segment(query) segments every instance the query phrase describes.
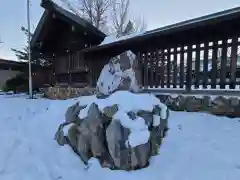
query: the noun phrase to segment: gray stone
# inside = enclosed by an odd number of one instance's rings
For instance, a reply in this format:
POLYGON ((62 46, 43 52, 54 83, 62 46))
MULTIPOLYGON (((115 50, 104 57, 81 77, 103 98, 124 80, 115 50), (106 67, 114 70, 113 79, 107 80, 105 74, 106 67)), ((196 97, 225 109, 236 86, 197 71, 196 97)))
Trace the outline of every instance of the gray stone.
POLYGON ((120 56, 120 62, 119 60, 120 64, 120 67, 122 71, 124 71, 130 68, 131 68, 131 61, 126 52, 124 54, 123 52, 120 56))
POLYGON ((153 122, 153 113, 148 111, 144 111, 142 110, 137 112, 137 116, 142 117, 145 121, 145 123, 149 128, 151 130, 153 122))
POLYGON ((104 115, 105 115, 110 118, 112 118, 114 114, 118 111, 118 105, 116 104, 114 105, 109 107, 105 107, 103 110, 104 115))
POLYGON ((107 142, 109 151, 110 154, 113 159, 116 168, 127 170, 132 170, 145 167, 148 165, 148 161, 150 157, 150 143, 148 142, 145 144, 140 145, 136 147, 130 147, 128 144, 126 147, 126 142, 127 142, 130 131, 126 128, 123 127, 119 122, 120 121, 114 120, 108 127, 106 133, 107 142))
POLYGON ((212 106, 212 102, 211 97, 208 96, 204 96, 202 101, 202 105, 205 107, 211 107, 212 106))
POLYGON ((114 162, 115 167, 120 169, 129 170, 130 168, 129 153, 130 153, 128 148, 126 147, 125 143, 127 140, 130 133, 130 131, 122 126, 119 121, 115 120, 111 122, 106 131, 106 136, 109 152, 114 162))
MULTIPOLYGON (((165 134, 168 129, 168 123, 169 113, 169 109, 167 109, 167 116, 164 120, 164 118, 160 118, 160 124, 156 126, 153 126, 153 127, 151 131, 150 141, 151 145, 151 155, 153 156, 158 154, 159 148, 161 144, 162 140, 165 136, 165 134)), ((161 112, 161 108, 157 106, 155 106, 153 110, 153 114, 159 116, 160 116, 161 112)))
POLYGON ((131 111, 126 114, 128 115, 130 119, 135 120, 137 117, 136 113, 131 111))
POLYGON ((197 98, 194 96, 188 96, 187 98, 186 96, 185 107, 188 112, 196 112, 200 110, 202 106, 202 100, 198 98, 197 98))
POLYGON ((68 131, 68 143, 72 148, 75 153, 79 156, 84 163, 85 164, 87 164, 88 160, 92 157, 92 154, 88 152, 92 151, 90 149, 89 136, 85 134, 79 126, 75 124, 70 127, 68 131))
POLYGON ((174 103, 176 107, 177 110, 185 110, 186 106, 186 98, 184 96, 180 95, 178 97, 174 99, 174 103))
POLYGON ((147 166, 148 166, 150 157, 151 157, 150 149, 151 149, 149 140, 146 144, 143 144, 133 148, 131 148, 131 169, 133 170, 143 168, 147 166))
POLYGON ((229 104, 229 103, 228 99, 222 96, 220 96, 216 97, 213 101, 213 104, 216 106, 220 107, 221 106, 225 106, 229 104))
POLYGON ((97 83, 96 91, 97 97, 101 97, 103 95, 109 95, 115 92, 120 90, 124 90, 132 92, 139 92, 140 88, 138 83, 142 81, 138 78, 140 78, 139 73, 136 66, 135 57, 131 51, 127 51, 123 53, 122 54, 112 58, 107 65, 104 66, 103 70, 102 70, 97 83), (109 81, 104 78, 103 74, 111 72, 110 76, 112 76, 112 82, 109 81))
POLYGON ((106 150, 104 146, 105 132, 104 134, 103 122, 101 118, 100 119, 101 113, 98 107, 94 102, 89 108, 88 115, 81 124, 80 126, 81 128, 84 124, 84 127, 86 127, 86 131, 88 132, 88 136, 90 141, 91 150, 93 154, 94 157, 101 157, 101 156, 106 150))
POLYGON ((117 89, 118 90, 130 90, 131 81, 130 77, 124 77, 121 83, 117 89))
POLYGON ((234 106, 234 107, 239 105, 239 99, 237 98, 231 97, 227 100, 229 100, 229 104, 232 106, 234 106))
POLYGON ((78 122, 79 124, 81 120, 80 120, 78 116, 80 112, 80 110, 84 109, 85 107, 86 109, 86 105, 82 106, 79 106, 79 103, 77 103, 73 105, 68 108, 65 114, 65 121, 71 123, 78 122))

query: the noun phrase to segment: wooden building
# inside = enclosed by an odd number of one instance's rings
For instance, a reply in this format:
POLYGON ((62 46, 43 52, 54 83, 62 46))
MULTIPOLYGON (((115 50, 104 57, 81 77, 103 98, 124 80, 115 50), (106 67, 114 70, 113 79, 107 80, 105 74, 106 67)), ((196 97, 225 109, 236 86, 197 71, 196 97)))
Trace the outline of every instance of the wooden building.
POLYGON ((238 60, 240 52, 240 7, 235 8, 193 19, 164 27, 133 36, 125 37, 110 43, 89 48, 83 50, 85 58, 94 59, 104 59, 108 56, 114 56, 127 50, 131 50, 137 54, 139 70, 141 71, 141 84, 145 89, 154 88, 159 88, 155 91, 165 90, 168 92, 179 90, 183 92, 188 92, 199 89, 223 89, 228 88, 240 91, 239 87, 240 83, 239 75, 240 69, 238 60), (211 71, 209 68, 211 65, 211 71))
POLYGON ((89 69, 88 64, 85 60, 82 53, 79 53, 82 49, 97 45, 102 42, 106 35, 85 20, 74 14, 68 11, 67 11, 50 0, 42 0, 41 5, 45 10, 40 20, 31 40, 31 46, 32 52, 34 57, 41 55, 45 58, 51 61, 53 66, 52 72, 54 77, 54 83, 63 86, 76 86, 81 87, 87 85, 89 82, 89 69))
POLYGON ((60 7, 49 0, 43 0, 42 5, 45 10, 32 39, 31 44, 33 51, 35 55, 41 53, 53 60, 53 72, 57 84, 73 86, 81 86, 88 85, 95 86, 97 79, 104 64, 108 62, 110 58, 115 56, 127 50, 131 50, 137 55, 138 67, 141 72, 141 83, 144 88, 154 88, 181 89, 188 92, 192 90, 201 88, 206 89, 210 86, 213 90, 219 87, 224 90, 227 85, 232 89, 238 89, 240 84, 236 76, 239 69, 237 59, 238 59, 240 43, 240 8, 235 8, 186 21, 142 33, 121 38, 108 43, 101 44, 106 35, 81 18, 60 7), (221 56, 217 56, 219 51, 221 51, 221 56), (209 71, 209 62, 211 65, 211 71, 209 71))

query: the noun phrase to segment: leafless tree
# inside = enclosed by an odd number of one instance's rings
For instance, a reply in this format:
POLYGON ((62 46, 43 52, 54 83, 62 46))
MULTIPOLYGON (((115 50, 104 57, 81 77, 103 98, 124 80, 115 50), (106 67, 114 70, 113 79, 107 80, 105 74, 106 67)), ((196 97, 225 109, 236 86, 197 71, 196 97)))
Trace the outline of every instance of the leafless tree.
POLYGON ((79 7, 74 7, 73 2, 69 0, 61 0, 70 10, 79 16, 87 20, 96 27, 100 29, 104 26, 105 26, 107 20, 107 16, 106 14, 108 10, 110 4, 110 0, 75 0, 77 3, 79 7))
POLYGON ((0 49, 2 47, 3 41, 1 40, 1 36, 0 38, 0 49))
POLYGON ((112 0, 111 4, 112 8, 111 16, 113 27, 113 29, 117 35, 117 37, 121 37, 119 36, 130 34, 139 31, 144 31, 146 28, 146 24, 143 19, 138 19, 130 18, 129 16, 129 12, 130 0, 112 0))
POLYGON ((146 28, 146 24, 144 20, 140 18, 131 18, 130 19, 128 11, 129 13, 130 0, 61 0, 63 4, 65 4, 68 8, 70 10, 77 15, 87 20, 96 27, 102 30, 106 33, 106 28, 110 28, 111 30, 110 31, 117 34, 118 37, 123 35, 130 34, 135 32, 144 31, 146 28))

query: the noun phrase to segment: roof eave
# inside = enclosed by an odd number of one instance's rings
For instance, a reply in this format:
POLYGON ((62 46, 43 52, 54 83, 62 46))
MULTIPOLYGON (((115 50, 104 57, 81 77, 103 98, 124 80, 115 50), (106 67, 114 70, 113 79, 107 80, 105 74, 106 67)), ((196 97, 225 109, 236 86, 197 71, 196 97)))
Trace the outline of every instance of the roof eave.
POLYGON ((37 40, 40 34, 44 24, 49 14, 47 10, 45 10, 38 24, 36 29, 35 30, 30 42, 30 47, 33 48, 35 47, 37 40))
POLYGON ((106 36, 106 34, 105 34, 101 31, 85 20, 75 14, 72 13, 64 9, 53 2, 54 1, 48 0, 42 0, 41 3, 41 7, 45 8, 43 9, 53 10, 65 16, 73 21, 78 24, 89 29, 91 29, 92 32, 97 35, 101 38, 105 38, 106 36))
POLYGON ((210 24, 212 21, 219 22, 239 16, 240 18, 240 7, 239 7, 223 11, 208 15, 193 19, 185 21, 171 25, 160 28, 154 30, 148 31, 145 33, 139 36, 134 37, 127 39, 116 41, 108 44, 97 46, 96 46, 89 48, 83 50, 83 52, 92 52, 101 50, 115 45, 127 43, 131 43, 135 41, 140 41, 145 40, 154 36, 166 35, 166 34, 170 33, 184 30, 194 28, 208 24, 210 24))

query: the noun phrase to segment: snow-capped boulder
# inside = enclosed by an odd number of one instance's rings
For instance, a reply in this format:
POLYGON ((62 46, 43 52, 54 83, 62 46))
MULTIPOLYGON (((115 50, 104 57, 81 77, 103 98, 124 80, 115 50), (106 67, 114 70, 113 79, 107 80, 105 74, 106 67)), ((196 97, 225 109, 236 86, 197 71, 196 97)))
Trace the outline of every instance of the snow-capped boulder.
POLYGON ((137 75, 137 69, 136 65, 137 63, 136 56, 131 51, 127 51, 111 59, 109 63, 105 65, 100 74, 99 78, 97 82, 96 90, 98 96, 102 96, 103 95, 107 96, 118 90, 127 90, 131 92, 137 92, 139 91, 139 87, 137 75))
MULTIPOLYGON (((57 134, 60 134, 59 138, 66 139, 66 144, 70 145, 74 151, 78 154, 85 164, 88 164, 88 160, 92 157, 98 158, 103 168, 104 167, 108 167, 112 169, 132 170, 146 167, 149 163, 150 156, 157 154, 162 140, 168 127, 167 122, 169 112, 166 106, 160 102, 160 100, 153 95, 149 94, 137 94, 126 91, 117 91, 104 99, 100 99, 96 98, 90 103, 85 106, 79 113, 80 121, 71 121, 66 118, 67 124, 73 123, 68 132, 67 136, 63 135, 63 125, 60 125, 61 128, 57 134), (126 99, 131 99, 131 101, 126 101, 126 99)), ((70 108, 75 113, 80 111, 74 106, 81 104, 79 103, 70 108)), ((66 114, 70 111, 69 109, 66 114)))

